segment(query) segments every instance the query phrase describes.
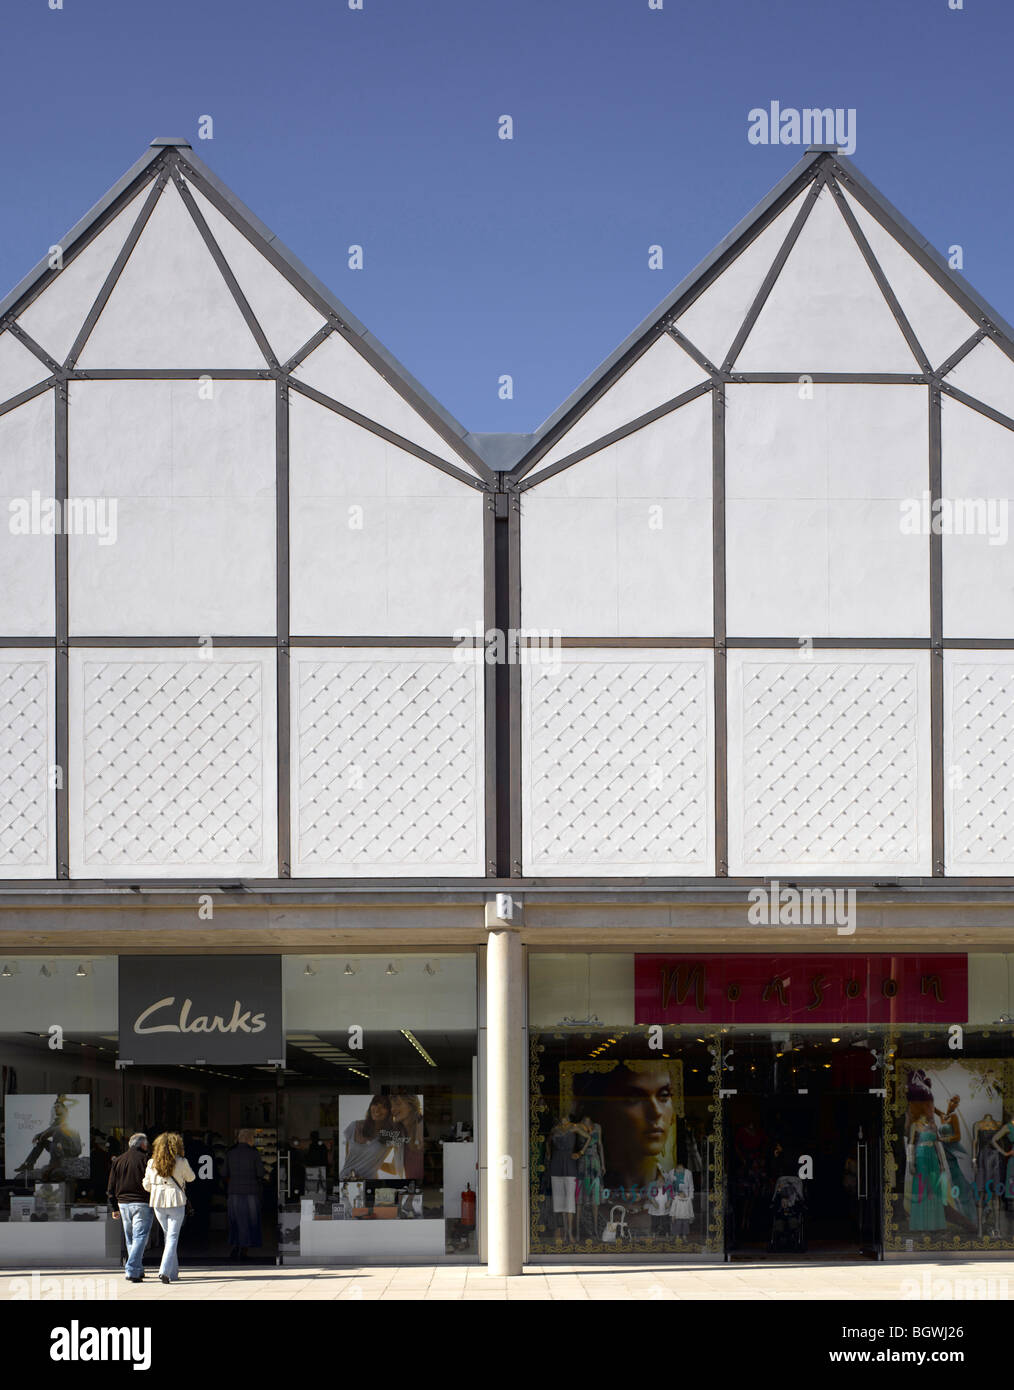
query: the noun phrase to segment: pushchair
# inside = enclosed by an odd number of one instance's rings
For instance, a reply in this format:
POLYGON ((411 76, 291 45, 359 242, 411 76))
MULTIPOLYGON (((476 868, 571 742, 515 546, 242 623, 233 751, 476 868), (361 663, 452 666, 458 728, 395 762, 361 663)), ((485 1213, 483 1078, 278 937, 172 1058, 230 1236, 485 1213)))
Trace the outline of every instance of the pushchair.
POLYGON ((769 1251, 790 1251, 801 1252, 806 1250, 805 1223, 806 1202, 801 1179, 797 1176, 782 1176, 777 1179, 771 1200, 772 1214, 772 1226, 769 1251))

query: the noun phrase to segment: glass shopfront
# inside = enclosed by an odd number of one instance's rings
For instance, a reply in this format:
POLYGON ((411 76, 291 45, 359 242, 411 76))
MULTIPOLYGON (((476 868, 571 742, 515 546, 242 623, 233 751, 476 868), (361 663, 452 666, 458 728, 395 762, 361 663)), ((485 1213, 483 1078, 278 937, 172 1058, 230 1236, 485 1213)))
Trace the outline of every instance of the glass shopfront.
MULTIPOLYGON (((259 1228, 250 1232, 249 1258, 261 1261, 477 1257, 477 1167, 474 1110, 477 1034, 475 954, 403 954, 277 957, 76 958, 24 957, 0 963, 0 1058, 3 1104, 0 1204, 0 1264, 116 1258, 120 1227, 109 1219, 105 1196, 110 1163, 133 1131, 179 1130, 198 1180, 188 1188, 194 1210, 185 1227, 180 1251, 196 1262, 228 1258, 232 1242, 225 1158, 241 1129, 260 1154, 264 1176, 259 1228)), ((156 1225, 149 1249, 158 1258, 156 1225)))
POLYGON ((875 1257, 924 1251, 1014 1250, 1014 1048, 1011 1044, 1014 956, 844 954, 777 956, 533 952, 529 953, 529 1037, 531 1052, 531 1168, 530 1247, 533 1254, 647 1252, 733 1259, 799 1255, 875 1257))

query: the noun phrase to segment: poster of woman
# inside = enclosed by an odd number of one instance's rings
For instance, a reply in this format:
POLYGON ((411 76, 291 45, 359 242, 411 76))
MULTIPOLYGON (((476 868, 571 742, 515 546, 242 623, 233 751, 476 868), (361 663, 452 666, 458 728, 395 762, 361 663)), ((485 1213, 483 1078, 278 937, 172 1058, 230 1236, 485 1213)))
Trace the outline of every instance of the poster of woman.
POLYGON ((89 1173, 90 1149, 89 1128, 89 1097, 85 1094, 60 1094, 52 1095, 7 1094, 4 1099, 5 1177, 9 1180, 31 1181, 36 1179, 49 1182, 88 1178, 89 1173))
POLYGON ((389 1094, 376 1094, 368 1098, 361 1095, 344 1095, 339 1097, 339 1180, 421 1181, 423 1149, 423 1096, 411 1091, 398 1089, 389 1094))

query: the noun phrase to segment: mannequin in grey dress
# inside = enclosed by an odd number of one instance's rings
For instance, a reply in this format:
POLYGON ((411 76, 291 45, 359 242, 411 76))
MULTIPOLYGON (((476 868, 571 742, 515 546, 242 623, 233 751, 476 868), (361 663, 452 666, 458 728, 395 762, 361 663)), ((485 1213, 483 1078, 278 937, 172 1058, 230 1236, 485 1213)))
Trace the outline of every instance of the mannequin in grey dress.
POLYGON ((996 1238, 999 1234, 999 1188, 1002 1181, 1001 1156, 991 1141, 1001 1126, 990 1114, 986 1115, 973 1126, 973 1154, 978 1212, 978 1233, 980 1238, 985 1234, 996 1238))

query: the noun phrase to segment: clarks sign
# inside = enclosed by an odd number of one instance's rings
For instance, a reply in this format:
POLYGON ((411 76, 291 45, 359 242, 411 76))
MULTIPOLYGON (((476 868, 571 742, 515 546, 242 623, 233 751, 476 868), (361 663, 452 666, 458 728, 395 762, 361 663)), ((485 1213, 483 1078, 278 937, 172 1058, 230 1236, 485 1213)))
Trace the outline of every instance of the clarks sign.
POLYGON ((166 957, 121 957, 119 963, 119 1049, 121 1060, 148 1064, 205 1062, 209 1063, 258 1064, 283 1059, 281 957, 247 956, 166 957))

